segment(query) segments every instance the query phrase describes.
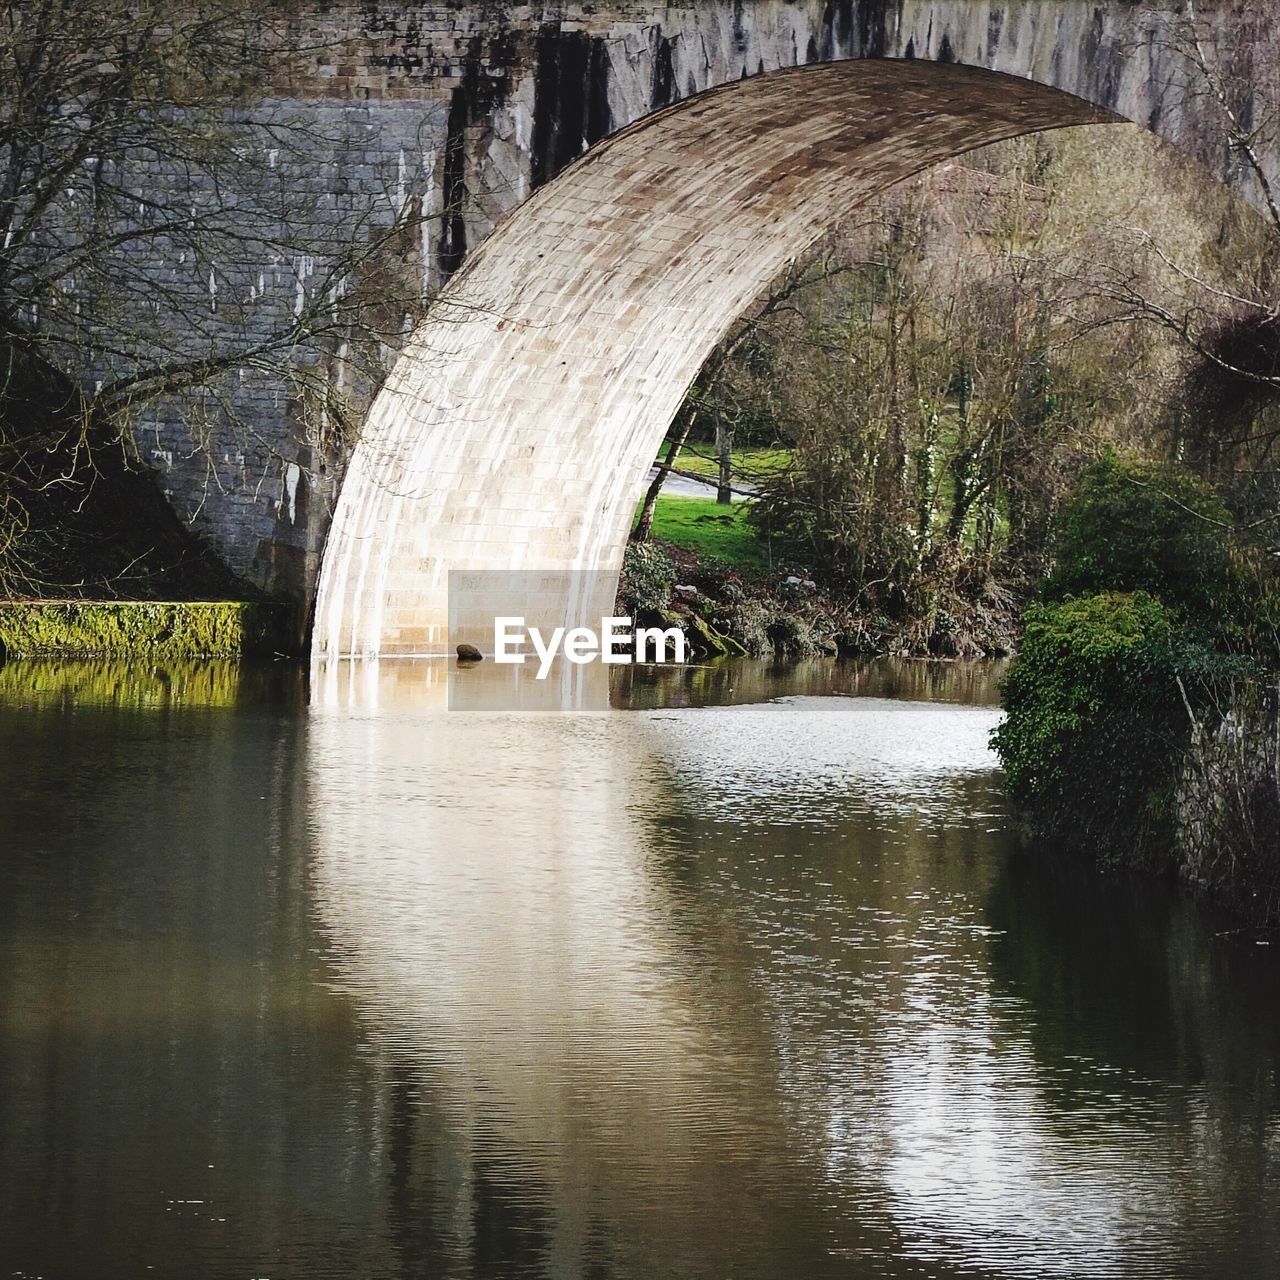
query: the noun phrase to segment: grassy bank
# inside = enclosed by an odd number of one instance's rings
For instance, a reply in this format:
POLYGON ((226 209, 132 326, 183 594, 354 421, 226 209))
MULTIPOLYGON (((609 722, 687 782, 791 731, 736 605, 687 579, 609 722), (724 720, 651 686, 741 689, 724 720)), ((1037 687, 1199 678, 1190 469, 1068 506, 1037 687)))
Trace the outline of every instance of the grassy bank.
POLYGON ((735 569, 750 571, 766 570, 770 567, 769 546, 746 521, 746 503, 718 504, 713 497, 693 497, 674 495, 663 495, 658 498, 654 511, 652 537, 679 547, 701 557, 712 557, 735 569))
POLYGON ((835 650, 846 653, 942 657, 1005 656, 1017 638, 1014 601, 979 590, 970 597, 940 596, 918 613, 891 612, 847 589, 836 574, 819 575, 785 546, 764 536, 747 518, 750 501, 719 505, 714 498, 664 494, 656 501, 650 544, 669 560, 675 576, 660 600, 651 592, 640 593, 663 610, 673 603, 679 613, 695 613, 752 653, 802 654, 835 650), (673 583, 696 587, 699 594, 672 602, 673 583))

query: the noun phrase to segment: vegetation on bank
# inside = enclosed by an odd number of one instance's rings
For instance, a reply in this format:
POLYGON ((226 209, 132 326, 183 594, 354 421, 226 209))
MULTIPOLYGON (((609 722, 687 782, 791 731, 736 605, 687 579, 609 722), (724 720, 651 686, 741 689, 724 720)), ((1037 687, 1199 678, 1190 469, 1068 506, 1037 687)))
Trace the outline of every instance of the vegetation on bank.
POLYGON ((1274 754, 1217 750, 1216 742, 1237 739, 1277 681, 1276 623, 1280 593, 1271 573, 1257 573, 1219 495, 1206 482, 1176 470, 1107 456, 1086 472, 1058 522, 1056 568, 1025 615, 1025 635, 1003 689, 1007 717, 993 735, 1009 791, 1033 838, 1086 850, 1101 863, 1174 873, 1211 887, 1263 924, 1280 921, 1280 774, 1274 754), (1210 795, 1243 820, 1209 849, 1201 823, 1210 795), (1193 806, 1185 802, 1190 787, 1199 797, 1193 806))
POLYGON ((914 654, 977 654, 1007 645, 1019 611, 1054 569, 1058 512, 1083 469, 1110 448, 1159 466, 1172 459, 1221 486, 1217 520, 1249 522, 1275 507, 1275 469, 1251 467, 1245 454, 1264 455, 1267 441, 1250 424, 1267 407, 1272 246, 1279 235, 1134 130, 1112 129, 1026 138, 978 152, 897 187, 834 233, 782 275, 710 358, 687 398, 659 462, 751 495, 721 520, 734 545, 711 547, 712 515, 660 499, 649 536, 743 566, 744 528, 754 529, 775 573, 813 579, 836 613, 857 618, 914 654), (1162 192, 1158 221, 1144 199, 1154 189, 1162 192))
POLYGON ((628 547, 619 586, 619 604, 642 625, 678 626, 684 631, 692 656, 698 659, 738 656, 802 657, 838 653, 842 648, 836 620, 820 598, 807 597, 798 578, 789 598, 782 598, 767 576, 741 572, 710 556, 700 556, 680 546, 649 544, 628 547))
MULTIPOLYGON (((618 607, 645 625, 679 626, 685 631, 692 655, 699 659, 739 655, 782 657, 898 655, 944 657, 1006 655, 1014 642, 1016 618, 1007 607, 978 605, 960 623, 940 610, 926 618, 894 619, 881 612, 865 609, 810 576, 805 567, 785 562, 768 570, 759 564, 759 539, 752 554, 721 557, 710 554, 703 525, 677 522, 670 527, 671 539, 628 546, 618 592, 618 607)), ((674 497, 660 501, 656 509, 701 504, 698 499, 674 497)), ((752 548, 743 520, 738 516, 741 544, 752 548)))
POLYGON ((674 443, 691 440, 703 472, 722 488, 729 473, 754 492, 724 526, 756 530, 773 572, 712 566, 697 523, 666 527, 676 586, 659 613, 692 616, 742 645, 768 643, 776 654, 824 641, 840 651, 944 656, 1020 648, 1005 688, 1007 718, 995 736, 1009 790, 1033 839, 1080 847, 1104 863, 1167 872, 1210 887, 1255 920, 1280 923, 1280 545, 1280 344, 1274 264, 1280 254, 1280 218, 1255 219, 1126 130, 1023 139, 973 155, 896 189, 792 268, 722 344, 685 401, 674 443), (741 449, 769 450, 773 466, 750 477, 732 463, 741 449), (752 609, 773 611, 761 632, 746 624, 752 609), (1149 190, 1163 192, 1158 219, 1142 201, 1149 190))
POLYGON ((297 653, 298 645, 296 611, 291 607, 269 602, 243 601, 191 602, 125 601, 0 601, 0 658, 94 657, 109 658, 143 658, 156 662, 297 653))
POLYGON ((1021 648, 1002 690, 1008 715, 992 738, 1004 764, 1006 787, 1038 836, 1065 839, 1096 851, 1101 861, 1148 863, 1161 857, 1173 841, 1174 794, 1184 752, 1192 739, 1193 723, 1230 692, 1232 681, 1251 674, 1246 661, 1214 651, 1157 598, 1146 593, 1103 592, 1029 607, 1021 648))

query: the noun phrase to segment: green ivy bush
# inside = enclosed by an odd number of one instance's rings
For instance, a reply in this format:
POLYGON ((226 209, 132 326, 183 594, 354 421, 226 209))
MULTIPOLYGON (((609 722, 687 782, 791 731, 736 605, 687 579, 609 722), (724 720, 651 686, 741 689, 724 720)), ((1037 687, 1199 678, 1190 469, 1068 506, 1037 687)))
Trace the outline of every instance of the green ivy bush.
POLYGON ((1025 640, 1003 686, 1006 716, 991 738, 1004 767, 1006 788, 1036 834, 1091 848, 1104 862, 1150 863, 1171 848, 1171 800, 1178 769, 1192 730, 1192 713, 1199 719, 1247 668, 1243 660, 1220 654, 1180 626, 1176 613, 1148 592, 1107 592, 1027 608, 1025 640))
POLYGON ((672 558, 659 548, 648 543, 631 543, 625 549, 618 593, 620 599, 634 616, 651 613, 665 609, 670 603, 677 570, 672 558))

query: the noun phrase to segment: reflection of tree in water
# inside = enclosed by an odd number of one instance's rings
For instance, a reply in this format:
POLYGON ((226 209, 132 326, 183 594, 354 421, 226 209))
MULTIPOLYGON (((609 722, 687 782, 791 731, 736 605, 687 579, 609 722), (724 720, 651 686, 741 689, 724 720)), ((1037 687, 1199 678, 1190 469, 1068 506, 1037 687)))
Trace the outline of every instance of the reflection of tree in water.
POLYGON ((1216 1254, 1206 1260, 1207 1275, 1262 1274, 1272 1266, 1280 1241, 1276 1233, 1274 1173, 1280 1058, 1280 1009, 1275 998, 1277 971, 1273 955, 1225 931, 1226 923, 1182 890, 1129 875, 1104 876, 1079 855, 1031 849, 1007 861, 988 898, 987 911, 994 930, 988 958, 995 987, 1027 1009, 1015 1015, 1037 1064, 1037 1078, 1055 1127, 1066 1132, 1078 1117, 1115 1116, 1120 1129, 1144 1116, 1144 1128, 1159 1136, 1158 1156, 1139 1176, 1163 1188, 1171 1203, 1171 1217, 1195 1239, 1196 1222, 1213 1221, 1216 1254))
POLYGON ((1058 1063, 1073 1056, 1096 1057, 1145 1079, 1192 1086, 1207 1083, 1251 1091, 1280 1063, 1280 1009, 1275 1000, 1276 967, 1269 954, 1213 928, 1228 923, 1176 888, 1123 874, 1101 876, 1086 858, 1032 849, 1008 860, 989 897, 988 910, 993 927, 1002 932, 991 944, 992 978, 1034 1009, 1037 1044, 1048 1061, 1058 1063))
POLYGON ((635 710, 753 703, 780 696, 869 696, 897 699, 955 702, 970 705, 995 705, 998 701, 997 685, 1005 664, 991 661, 941 663, 892 658, 835 660, 825 659, 772 660, 740 659, 703 664, 650 666, 618 666, 611 671, 610 698, 614 708, 635 710))
POLYGON ((170 673, 168 702, 150 668, 13 663, 2 670, 15 696, 0 717, 0 818, 7 836, 0 875, 0 1125, 6 1157, 0 1164, 1 1254, 46 1274, 132 1277, 151 1265, 175 1274, 214 1274, 214 1263, 253 1275, 275 1242, 286 1241, 298 1270, 313 1274, 344 1255, 355 1271, 359 1251, 343 1253, 345 1232, 369 1219, 367 1130, 371 1099, 355 1072, 359 1032, 350 1005, 331 996, 316 940, 303 858, 306 824, 301 723, 286 701, 231 715, 219 694, 242 699, 245 686, 220 666, 170 673))
POLYGON ((515 1183, 500 1161, 462 1143, 437 1108, 420 1068, 409 1062, 388 1062, 382 1087, 387 1105, 385 1138, 386 1206, 389 1252, 394 1255, 396 1276, 468 1276, 478 1280, 502 1280, 506 1277, 542 1276, 551 1240, 546 1187, 539 1184, 535 1169, 526 1169, 515 1183))

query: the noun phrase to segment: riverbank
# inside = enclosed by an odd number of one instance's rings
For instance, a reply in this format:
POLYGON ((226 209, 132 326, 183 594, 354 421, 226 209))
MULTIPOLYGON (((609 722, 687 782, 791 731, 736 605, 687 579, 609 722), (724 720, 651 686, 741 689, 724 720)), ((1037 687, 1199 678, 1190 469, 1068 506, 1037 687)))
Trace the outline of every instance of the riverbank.
POLYGON ((1217 898, 1250 923, 1276 932, 1280 925, 1280 683, 1237 688, 1229 705, 1209 723, 1196 722, 1181 766, 1174 797, 1175 855, 1180 878, 1217 898))
MULTIPOLYGON (((967 597, 950 593, 922 613, 899 617, 854 603, 800 567, 768 566, 754 555, 729 561, 691 545, 691 536, 674 542, 660 538, 627 548, 619 589, 618 608, 646 625, 680 626, 693 654, 699 660, 732 656, 791 658, 817 656, 893 656, 940 659, 1006 657, 1015 650, 1019 633, 1018 601, 995 583, 984 584, 967 597)), ((695 500, 675 499, 669 503, 678 513, 695 500)))
POLYGON ((297 607, 281 601, 152 601, 0 600, 0 658, 121 658, 169 661, 236 658, 246 656, 300 656, 303 651, 301 623, 297 607))
POLYGON ((994 736, 1008 793, 1037 845, 1062 844, 1105 867, 1128 868, 1181 879, 1223 901, 1252 926, 1280 928, 1280 732, 1276 704, 1280 599, 1270 566, 1238 538, 1227 509, 1211 484, 1178 470, 1108 455, 1088 469, 1058 516, 1055 569, 1045 581, 1039 601, 1025 611, 1022 647, 1002 689, 1006 717, 994 736))

